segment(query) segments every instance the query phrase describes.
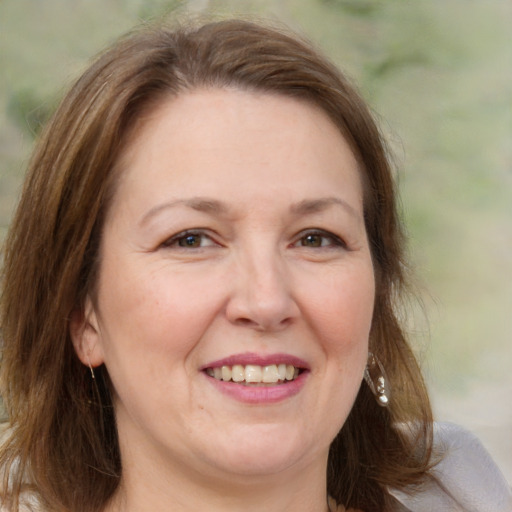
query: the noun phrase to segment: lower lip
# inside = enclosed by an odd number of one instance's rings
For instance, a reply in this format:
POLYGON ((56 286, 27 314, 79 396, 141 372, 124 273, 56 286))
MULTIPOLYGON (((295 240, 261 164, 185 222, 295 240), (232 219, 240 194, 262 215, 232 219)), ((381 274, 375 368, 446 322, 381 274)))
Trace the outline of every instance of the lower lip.
POLYGON ((255 386, 240 384, 231 381, 227 381, 218 380, 205 374, 205 376, 212 384, 218 390, 224 394, 241 402, 251 404, 270 404, 283 401, 299 393, 303 386, 309 373, 308 371, 304 371, 295 380, 272 386, 255 386))

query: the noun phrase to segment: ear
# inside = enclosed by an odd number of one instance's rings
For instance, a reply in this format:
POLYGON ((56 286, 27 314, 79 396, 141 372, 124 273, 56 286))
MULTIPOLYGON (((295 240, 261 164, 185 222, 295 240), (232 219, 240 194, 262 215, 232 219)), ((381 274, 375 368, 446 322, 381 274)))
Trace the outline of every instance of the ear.
POLYGON ((70 335, 76 354, 82 363, 87 366, 96 367, 104 363, 104 356, 102 342, 97 315, 90 297, 88 295, 83 310, 77 309, 72 312, 69 325, 70 335))

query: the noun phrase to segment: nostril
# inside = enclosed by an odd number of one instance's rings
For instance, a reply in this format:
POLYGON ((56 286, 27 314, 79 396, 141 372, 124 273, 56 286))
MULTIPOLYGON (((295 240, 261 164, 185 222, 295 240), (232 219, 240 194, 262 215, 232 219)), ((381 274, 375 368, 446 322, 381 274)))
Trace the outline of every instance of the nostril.
POLYGON ((289 317, 279 320, 275 321, 271 319, 267 319, 261 318, 259 321, 244 317, 234 319, 234 323, 239 326, 252 328, 256 330, 262 331, 266 331, 279 330, 285 328, 293 322, 293 319, 289 317))
POLYGON ((235 323, 241 326, 252 326, 257 327, 258 324, 254 321, 248 318, 240 317, 242 318, 239 318, 235 319, 235 323))
POLYGON ((291 324, 296 317, 300 314, 299 309, 293 297, 284 285, 279 286, 275 283, 276 279, 272 281, 261 279, 253 279, 250 283, 241 279, 236 281, 236 285, 232 291, 226 304, 225 314, 230 322, 238 326, 251 328, 262 331, 280 330, 291 324))

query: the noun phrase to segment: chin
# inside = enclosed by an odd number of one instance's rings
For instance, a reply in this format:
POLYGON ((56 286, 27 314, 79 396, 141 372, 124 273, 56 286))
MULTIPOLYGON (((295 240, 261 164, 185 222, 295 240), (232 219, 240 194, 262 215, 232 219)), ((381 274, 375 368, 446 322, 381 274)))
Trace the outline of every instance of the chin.
POLYGON ((319 449, 318 442, 313 442, 305 438, 305 428, 288 429, 282 425, 258 425, 253 427, 244 426, 232 433, 221 450, 220 464, 225 471, 235 473, 242 476, 262 476, 276 474, 286 470, 295 465, 306 465, 318 455, 319 449))

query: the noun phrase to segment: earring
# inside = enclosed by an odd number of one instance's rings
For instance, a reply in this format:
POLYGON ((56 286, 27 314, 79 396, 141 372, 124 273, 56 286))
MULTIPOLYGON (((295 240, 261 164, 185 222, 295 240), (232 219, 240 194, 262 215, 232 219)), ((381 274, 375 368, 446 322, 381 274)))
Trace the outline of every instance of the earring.
POLYGON ((383 407, 388 407, 391 394, 390 383, 382 364, 372 352, 369 352, 368 357, 367 365, 364 371, 364 379, 372 392, 376 398, 378 404, 383 407))
POLYGON ((87 354, 87 359, 88 365, 91 375, 92 379, 95 380, 95 376, 94 371, 92 366, 88 355, 87 354))

